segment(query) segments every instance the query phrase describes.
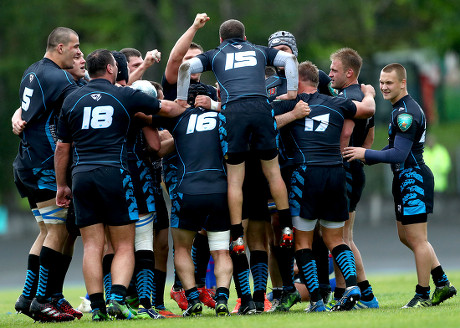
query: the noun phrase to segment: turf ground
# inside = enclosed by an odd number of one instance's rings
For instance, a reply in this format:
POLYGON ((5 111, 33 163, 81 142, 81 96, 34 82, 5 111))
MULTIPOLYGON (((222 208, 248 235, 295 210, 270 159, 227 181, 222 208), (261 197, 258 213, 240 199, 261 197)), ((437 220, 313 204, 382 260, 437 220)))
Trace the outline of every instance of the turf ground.
MULTIPOLYGON (((228 327, 249 328, 261 327, 268 328, 332 327, 343 328, 353 328, 360 327, 371 328, 394 327, 421 328, 425 327, 436 328, 460 327, 460 296, 455 297, 435 307, 416 309, 399 309, 414 296, 415 283, 415 273, 400 274, 370 275, 368 277, 373 286, 374 291, 380 303, 380 309, 374 310, 364 310, 345 312, 321 313, 304 313, 308 303, 295 304, 289 313, 266 314, 250 316, 233 316, 225 318, 216 318, 213 310, 205 308, 201 318, 177 318, 152 321, 148 320, 136 321, 120 321, 91 323, 91 314, 85 314, 81 320, 65 323, 46 323, 45 327, 120 327, 158 327, 191 328, 195 327, 206 328, 224 328, 228 327)), ((14 303, 19 294, 18 290, 0 290, 0 327, 27 327, 34 323, 31 319, 21 314, 17 315, 14 311, 14 303)), ((79 296, 85 295, 85 288, 80 287, 65 288, 66 298, 76 307, 80 302, 79 296)), ((447 272, 449 278, 454 285, 460 288, 460 271, 447 272)), ((166 306, 177 314, 181 312, 176 304, 170 299, 169 295, 165 295, 166 306)), ((235 293, 232 286, 229 306, 233 308, 235 301, 235 293)))

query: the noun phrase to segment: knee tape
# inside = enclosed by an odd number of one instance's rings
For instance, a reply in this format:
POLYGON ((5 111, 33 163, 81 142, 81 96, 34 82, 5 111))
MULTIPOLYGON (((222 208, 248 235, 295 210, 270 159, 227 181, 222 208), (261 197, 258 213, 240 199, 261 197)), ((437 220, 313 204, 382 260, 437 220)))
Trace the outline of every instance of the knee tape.
POLYGON ((43 222, 43 219, 38 208, 33 208, 32 210, 31 208, 32 214, 33 214, 35 218, 37 223, 43 222))
POLYGON ((223 250, 227 250, 229 249, 230 237, 230 230, 226 230, 228 231, 212 232, 208 231, 207 233, 208 237, 208 240, 210 251, 223 250))
POLYGON ((148 250, 153 251, 153 223, 155 216, 155 212, 150 213, 139 217, 139 221, 135 224, 135 251, 144 250, 148 250))
MULTIPOLYGON (((57 205, 52 205, 41 208, 38 210, 41 216, 44 223, 47 224, 65 224, 66 222, 67 214, 68 210, 65 208, 58 207, 57 205)), ((37 223, 38 221, 37 217, 36 215, 37 223)))

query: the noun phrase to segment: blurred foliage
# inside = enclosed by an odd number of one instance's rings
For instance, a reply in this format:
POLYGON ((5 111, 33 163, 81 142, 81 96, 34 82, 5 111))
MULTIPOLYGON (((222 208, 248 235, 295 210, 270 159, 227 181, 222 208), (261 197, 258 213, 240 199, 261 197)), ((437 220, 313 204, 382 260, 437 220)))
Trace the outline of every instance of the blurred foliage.
MULTIPOLYGON (((55 26, 67 26, 79 32, 82 51, 87 54, 98 48, 119 49, 126 47, 134 47, 144 52, 156 48, 163 52, 163 61, 144 76, 149 79, 160 80, 170 50, 178 38, 192 23, 197 12, 206 12, 212 19, 198 32, 195 41, 203 45, 205 49, 214 48, 218 43, 218 29, 221 22, 230 18, 240 19, 245 25, 247 38, 256 44, 266 44, 269 35, 278 30, 290 30, 297 38, 300 61, 308 59, 314 61, 323 70, 328 71, 330 53, 343 46, 356 48, 365 59, 371 61, 372 55, 378 51, 431 47, 441 54, 448 50, 460 52, 460 30, 457 26, 460 16, 460 2, 449 0, 353 0, 345 1, 325 0, 321 1, 305 0, 293 0, 286 2, 271 0, 228 0, 224 1, 196 0, 192 1, 140 0, 125 1, 121 0, 20 0, 12 1, 0 0, 0 73, 2 77, 0 81, 0 138, 2 153, 0 160, 0 203, 8 203, 14 192, 11 165, 15 155, 18 141, 11 133, 10 117, 19 104, 17 91, 23 71, 31 64, 43 56, 48 34, 55 26)), ((212 82, 212 76, 205 75, 203 80, 212 82)))

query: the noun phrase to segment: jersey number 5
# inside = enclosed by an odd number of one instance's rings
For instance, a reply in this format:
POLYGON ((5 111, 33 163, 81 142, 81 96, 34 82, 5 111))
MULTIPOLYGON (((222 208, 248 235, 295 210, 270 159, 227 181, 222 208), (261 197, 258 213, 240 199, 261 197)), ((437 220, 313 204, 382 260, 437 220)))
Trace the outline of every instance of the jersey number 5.
POLYGON ((33 94, 34 90, 29 88, 25 87, 23 93, 23 97, 22 104, 21 106, 22 110, 27 111, 30 105, 30 100, 33 94))
POLYGON ((255 51, 243 51, 245 52, 231 53, 227 53, 226 60, 225 70, 227 70, 244 67, 252 66, 256 66, 257 64, 257 60, 255 51))
POLYGON ((84 107, 82 129, 89 129, 89 125, 94 129, 105 128, 109 127, 112 123, 112 118, 114 111, 113 106, 98 106, 93 109, 90 107, 84 107))

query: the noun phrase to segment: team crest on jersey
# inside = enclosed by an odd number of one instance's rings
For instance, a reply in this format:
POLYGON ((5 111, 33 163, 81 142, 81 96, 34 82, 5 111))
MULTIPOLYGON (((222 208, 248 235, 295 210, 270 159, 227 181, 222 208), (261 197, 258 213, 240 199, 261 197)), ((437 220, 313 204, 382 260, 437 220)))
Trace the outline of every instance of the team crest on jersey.
POLYGON ((276 95, 277 91, 277 87, 273 87, 275 88, 270 88, 268 91, 268 96, 271 96, 276 95))
POLYGON ((397 120, 398 127, 399 127, 402 132, 404 132, 408 130, 412 124, 413 120, 413 119, 412 115, 406 113, 398 115, 397 120))
POLYGON ((33 81, 34 77, 33 73, 32 75, 31 73, 29 76, 29 82, 31 83, 33 81))
POLYGON ((237 44, 235 45, 232 44, 232 46, 238 49, 242 49, 242 45, 237 44))
POLYGON ((91 96, 95 101, 99 101, 101 98, 102 97, 101 94, 92 94, 91 96))

